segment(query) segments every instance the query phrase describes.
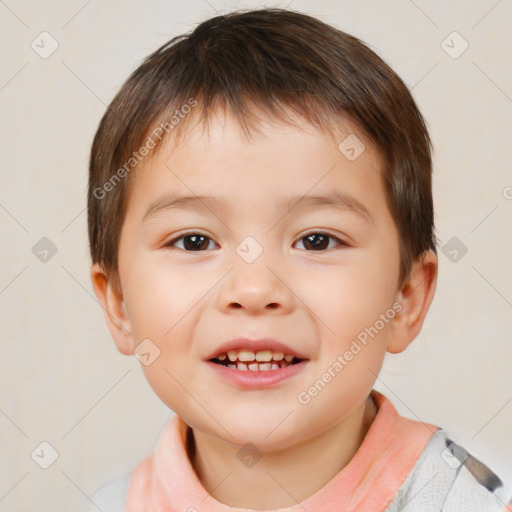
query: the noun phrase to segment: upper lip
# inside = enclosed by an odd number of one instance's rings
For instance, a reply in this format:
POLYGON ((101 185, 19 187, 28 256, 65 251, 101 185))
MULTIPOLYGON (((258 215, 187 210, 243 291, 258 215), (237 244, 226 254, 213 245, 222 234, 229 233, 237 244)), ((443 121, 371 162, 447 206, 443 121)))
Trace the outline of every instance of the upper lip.
POLYGON ((229 350, 246 349, 255 352, 268 349, 272 350, 274 352, 282 352, 285 354, 291 354, 300 359, 307 359, 305 355, 295 349, 293 349, 284 343, 275 339, 269 338, 258 339, 240 338, 236 338, 223 343, 210 353, 206 358, 208 360, 216 357, 220 354, 228 352, 229 350))

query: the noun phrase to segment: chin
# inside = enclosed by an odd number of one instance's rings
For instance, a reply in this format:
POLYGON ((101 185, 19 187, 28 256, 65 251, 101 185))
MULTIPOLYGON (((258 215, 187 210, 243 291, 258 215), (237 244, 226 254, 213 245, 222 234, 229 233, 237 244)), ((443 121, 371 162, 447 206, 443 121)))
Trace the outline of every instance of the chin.
POLYGON ((233 411, 226 411, 226 415, 211 412, 215 420, 209 416, 201 421, 188 421, 182 418, 191 427, 241 449, 250 443, 261 452, 269 452, 283 450, 301 441, 304 434, 303 428, 296 432, 296 421, 288 423, 282 420, 287 416, 283 413, 277 418, 271 417, 267 414, 253 414, 249 417, 240 418, 230 413, 233 411))

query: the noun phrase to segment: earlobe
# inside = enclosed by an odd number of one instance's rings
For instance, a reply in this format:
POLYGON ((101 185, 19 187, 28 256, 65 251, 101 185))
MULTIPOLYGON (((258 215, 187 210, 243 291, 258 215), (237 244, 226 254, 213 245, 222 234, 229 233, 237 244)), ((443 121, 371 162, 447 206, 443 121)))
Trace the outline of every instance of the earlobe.
POLYGON ((119 351, 125 355, 133 355, 133 339, 131 331, 131 326, 122 291, 118 291, 111 285, 103 268, 99 264, 95 263, 91 266, 90 273, 91 279, 94 291, 103 310, 107 326, 119 351))
POLYGON ((433 251, 429 250, 416 260, 412 265, 408 281, 398 292, 397 301, 401 304, 401 308, 391 323, 391 331, 386 351, 393 353, 403 352, 420 332, 434 295, 437 282, 438 259, 433 251))

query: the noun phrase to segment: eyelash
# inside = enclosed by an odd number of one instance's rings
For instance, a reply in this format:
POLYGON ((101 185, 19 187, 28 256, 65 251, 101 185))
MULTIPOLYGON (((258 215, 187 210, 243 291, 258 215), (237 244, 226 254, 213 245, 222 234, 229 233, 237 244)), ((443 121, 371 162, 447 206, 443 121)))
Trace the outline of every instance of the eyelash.
MULTIPOLYGON (((305 234, 298 239, 298 241, 302 241, 305 238, 311 235, 322 235, 326 236, 330 239, 334 240, 341 246, 349 247, 349 245, 337 237, 325 232, 319 231, 312 231, 305 234)), ((183 233, 164 244, 164 247, 171 247, 178 241, 188 236, 197 235, 202 236, 209 240, 213 241, 210 237, 202 233, 194 231, 183 233)), ((185 249, 178 248, 184 252, 205 252, 203 251, 188 251, 185 249)), ((324 252, 329 249, 314 251, 306 251, 309 252, 324 252)))

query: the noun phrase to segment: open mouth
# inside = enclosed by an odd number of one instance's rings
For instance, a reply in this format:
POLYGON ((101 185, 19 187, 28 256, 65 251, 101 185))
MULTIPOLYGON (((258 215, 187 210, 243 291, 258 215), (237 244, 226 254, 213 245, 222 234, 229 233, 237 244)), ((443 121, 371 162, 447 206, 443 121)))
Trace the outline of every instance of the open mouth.
POLYGON ((268 349, 254 352, 253 351, 241 349, 242 350, 232 350, 218 354, 218 355, 210 360, 211 362, 233 369, 245 371, 269 371, 276 370, 297 364, 303 360, 291 354, 286 354, 282 352, 273 351, 268 349))

